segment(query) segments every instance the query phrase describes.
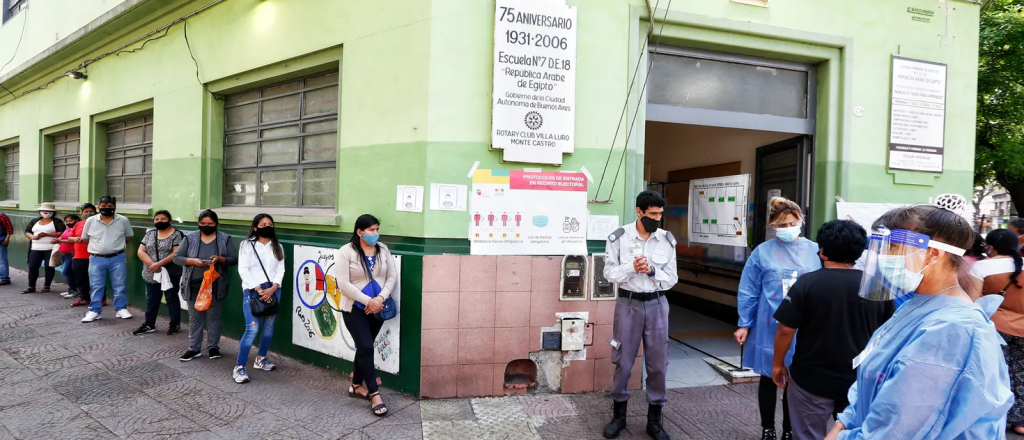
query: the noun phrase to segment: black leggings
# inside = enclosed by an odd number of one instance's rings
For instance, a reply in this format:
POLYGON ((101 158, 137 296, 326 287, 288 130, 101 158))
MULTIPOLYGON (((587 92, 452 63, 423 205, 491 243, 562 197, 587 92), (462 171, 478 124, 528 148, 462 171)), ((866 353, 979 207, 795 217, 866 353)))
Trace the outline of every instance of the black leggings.
POLYGON ((79 298, 87 302, 91 302, 91 287, 89 279, 89 259, 73 259, 71 263, 74 274, 79 286, 79 298))
POLYGON ((35 289, 37 280, 39 277, 39 268, 41 264, 45 264, 45 270, 44 287, 49 289, 55 274, 55 270, 50 264, 51 250, 31 250, 29 256, 28 262, 29 266, 28 275, 28 284, 30 288, 35 289))
MULTIPOLYGON (((778 388, 770 377, 761 376, 758 391, 758 399, 762 428, 775 430, 775 414, 778 388)), ((783 432, 788 432, 792 431, 790 422, 787 393, 783 390, 783 397, 782 401, 783 411, 783 432)))
POLYGON ((353 306, 352 312, 341 312, 346 327, 353 337, 356 348, 354 360, 354 369, 352 383, 357 385, 363 384, 371 394, 378 391, 378 387, 374 363, 374 342, 381 329, 383 322, 371 315, 367 315, 363 310, 353 306))

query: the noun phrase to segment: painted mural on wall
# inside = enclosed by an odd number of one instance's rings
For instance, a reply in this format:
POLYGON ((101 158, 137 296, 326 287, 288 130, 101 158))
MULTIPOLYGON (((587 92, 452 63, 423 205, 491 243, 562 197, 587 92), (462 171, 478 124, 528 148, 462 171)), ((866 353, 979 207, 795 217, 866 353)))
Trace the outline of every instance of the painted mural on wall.
MULTIPOLYGON (((331 272, 335 263, 335 249, 294 245, 293 287, 293 308, 292 343, 313 350, 349 361, 354 359, 355 349, 353 338, 344 325, 343 316, 339 307, 342 295, 331 272)), ((401 311, 400 293, 402 256, 395 256, 399 279, 392 297, 398 306, 398 316, 385 322, 375 342, 375 362, 377 369, 394 374, 399 373, 399 342, 401 311)))

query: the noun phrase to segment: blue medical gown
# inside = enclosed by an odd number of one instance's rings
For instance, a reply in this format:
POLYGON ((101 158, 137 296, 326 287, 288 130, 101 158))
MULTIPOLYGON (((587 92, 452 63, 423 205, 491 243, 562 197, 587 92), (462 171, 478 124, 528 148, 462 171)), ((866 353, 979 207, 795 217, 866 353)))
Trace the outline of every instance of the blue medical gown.
MULTIPOLYGON (((775 334, 779 324, 773 317, 784 297, 783 290, 783 281, 796 273, 798 277, 821 268, 817 244, 804 238, 788 243, 776 239, 771 239, 756 247, 746 262, 742 275, 738 292, 738 326, 750 328, 744 350, 743 367, 749 368, 766 377, 771 377, 773 360, 775 334)), ((792 344, 786 356, 786 366, 790 364, 795 344, 792 344)))
MULTIPOLYGON (((873 336, 869 345, 876 344, 860 365, 857 379, 849 393, 850 406, 838 418, 847 428, 838 437, 842 440, 881 439, 950 440, 979 440, 1006 439, 1007 413, 1013 402, 1007 367, 1000 348, 1002 340, 982 307, 950 296, 914 294, 873 336)), ((987 308, 993 313, 997 306, 987 308)))

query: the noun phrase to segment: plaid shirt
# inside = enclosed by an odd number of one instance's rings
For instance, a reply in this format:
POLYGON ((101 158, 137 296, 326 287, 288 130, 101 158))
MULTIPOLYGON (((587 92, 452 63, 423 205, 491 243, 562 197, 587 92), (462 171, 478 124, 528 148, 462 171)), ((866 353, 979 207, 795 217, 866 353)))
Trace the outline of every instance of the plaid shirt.
POLYGON ((8 216, 5 214, 0 213, 0 227, 2 227, 3 232, 3 236, 12 236, 14 232, 13 226, 8 216))

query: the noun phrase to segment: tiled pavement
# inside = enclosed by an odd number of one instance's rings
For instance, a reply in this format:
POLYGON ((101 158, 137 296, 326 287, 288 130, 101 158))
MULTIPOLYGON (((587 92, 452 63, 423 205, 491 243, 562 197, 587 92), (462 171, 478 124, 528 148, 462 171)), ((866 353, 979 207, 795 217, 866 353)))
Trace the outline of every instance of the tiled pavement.
MULTIPOLYGON (((118 320, 106 309, 104 319, 87 325, 79 322, 85 310, 71 307, 56 294, 20 295, 25 273, 14 271, 15 284, 0 289, 0 439, 144 439, 155 438, 182 439, 389 439, 597 439, 612 410, 605 395, 540 395, 486 399, 418 400, 396 392, 384 392, 392 414, 381 420, 370 413, 367 402, 346 397, 346 378, 287 358, 274 357, 279 369, 273 372, 252 371, 252 383, 236 385, 229 377, 238 342, 225 339, 221 344, 224 357, 215 361, 204 357, 187 363, 177 359, 186 345, 186 335, 167 336, 161 331, 140 337, 130 335, 140 323, 141 311, 133 310, 136 319, 118 320)), ((755 385, 686 388, 671 391, 664 422, 673 439, 758 439, 755 385)), ((620 439, 644 439, 646 406, 641 391, 629 402, 629 428, 620 439)), ((166 330, 166 320, 162 318, 157 327, 166 330)))

